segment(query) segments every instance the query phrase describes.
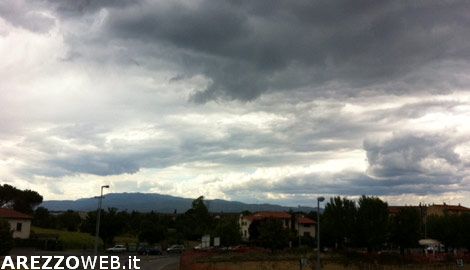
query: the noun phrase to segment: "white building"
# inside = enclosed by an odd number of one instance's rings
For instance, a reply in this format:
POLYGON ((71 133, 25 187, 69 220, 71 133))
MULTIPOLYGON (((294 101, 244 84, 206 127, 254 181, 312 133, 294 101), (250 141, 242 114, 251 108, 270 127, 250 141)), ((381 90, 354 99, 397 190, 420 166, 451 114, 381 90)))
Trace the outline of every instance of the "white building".
POLYGON ((7 220, 10 225, 10 227, 13 232, 13 237, 16 238, 26 239, 30 237, 31 223, 32 217, 14 210, 5 208, 0 208, 0 218, 7 220))
POLYGON ((297 217, 296 216, 295 228, 297 231, 299 236, 307 236, 315 238, 316 236, 316 222, 313 220, 302 215, 303 216, 297 217))

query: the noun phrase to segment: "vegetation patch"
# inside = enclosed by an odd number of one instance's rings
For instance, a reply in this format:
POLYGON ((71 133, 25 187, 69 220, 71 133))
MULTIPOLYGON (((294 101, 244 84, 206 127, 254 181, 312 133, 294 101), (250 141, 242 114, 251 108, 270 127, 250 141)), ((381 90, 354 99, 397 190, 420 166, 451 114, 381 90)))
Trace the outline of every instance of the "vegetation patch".
MULTIPOLYGON (((53 229, 48 229, 36 227, 32 227, 33 237, 41 237, 41 235, 52 236, 57 236, 62 243, 65 249, 91 249, 94 247, 95 239, 93 236, 87 233, 66 231, 53 229)), ((102 245, 102 241, 100 239, 100 245, 102 245)))

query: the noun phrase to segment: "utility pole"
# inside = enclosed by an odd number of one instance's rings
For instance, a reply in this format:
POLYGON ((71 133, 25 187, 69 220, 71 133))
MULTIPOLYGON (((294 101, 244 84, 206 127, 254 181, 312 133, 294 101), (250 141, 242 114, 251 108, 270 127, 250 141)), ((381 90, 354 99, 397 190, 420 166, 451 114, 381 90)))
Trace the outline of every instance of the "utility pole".
POLYGON ((300 205, 298 205, 298 210, 297 221, 297 225, 298 241, 298 246, 300 249, 301 245, 301 241, 300 226, 300 220, 301 216, 300 205))
POLYGON ((324 201, 325 198, 321 196, 319 197, 317 197, 317 259, 316 270, 321 270, 320 255, 320 212, 320 202, 324 201))
POLYGON ((97 256, 98 250, 99 237, 100 221, 101 211, 102 207, 103 191, 104 188, 109 188, 109 185, 103 185, 105 186, 101 186, 101 195, 97 198, 99 199, 98 202, 97 219, 96 226, 95 239, 94 252, 94 256, 97 256))

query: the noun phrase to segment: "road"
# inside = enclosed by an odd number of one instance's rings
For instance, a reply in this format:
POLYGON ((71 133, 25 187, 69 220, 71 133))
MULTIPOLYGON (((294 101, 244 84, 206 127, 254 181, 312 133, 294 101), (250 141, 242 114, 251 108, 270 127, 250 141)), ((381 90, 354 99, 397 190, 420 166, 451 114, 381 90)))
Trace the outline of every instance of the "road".
POLYGON ((139 265, 141 268, 141 270, 178 270, 179 268, 179 256, 150 256, 146 257, 138 257, 141 258, 141 263, 140 261, 139 265))

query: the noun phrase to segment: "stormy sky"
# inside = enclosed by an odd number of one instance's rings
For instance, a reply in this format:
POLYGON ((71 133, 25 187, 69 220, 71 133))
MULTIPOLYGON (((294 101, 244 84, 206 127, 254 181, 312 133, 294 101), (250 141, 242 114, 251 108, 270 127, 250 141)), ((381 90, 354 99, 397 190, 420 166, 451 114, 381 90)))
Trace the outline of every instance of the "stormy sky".
POLYGON ((210 0, 167 1, 145 0, 1 0, 0 5, 0 182, 37 190, 47 199, 71 199, 96 195, 100 185, 111 184, 110 192, 153 192, 189 197, 199 196, 253 202, 271 202, 294 206, 313 204, 316 196, 342 195, 354 198, 362 194, 379 196, 392 204, 439 203, 444 202, 470 204, 470 7, 469 1, 284 1, 270 0, 248 1, 210 0))

